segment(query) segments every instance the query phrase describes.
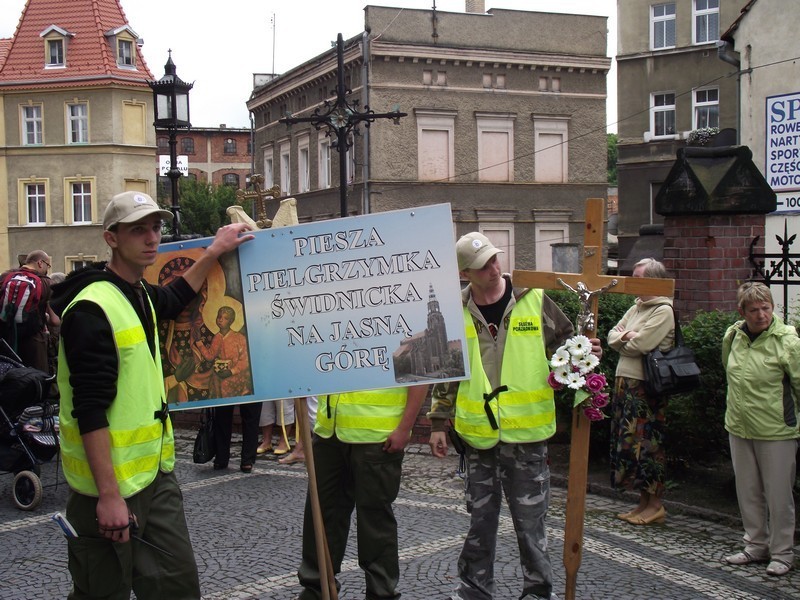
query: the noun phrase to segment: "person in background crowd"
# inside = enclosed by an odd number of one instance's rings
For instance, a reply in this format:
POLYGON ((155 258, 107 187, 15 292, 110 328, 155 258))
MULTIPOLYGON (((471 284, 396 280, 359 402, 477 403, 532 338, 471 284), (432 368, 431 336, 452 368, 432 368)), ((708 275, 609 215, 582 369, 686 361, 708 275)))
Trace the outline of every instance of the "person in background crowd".
POLYGON ((795 507, 792 490, 795 484, 800 412, 800 340, 794 327, 787 325, 775 314, 773 297, 768 287, 759 282, 746 282, 737 289, 737 310, 742 318, 725 332, 722 347, 722 363, 726 371, 728 391, 724 426, 728 433, 738 501, 744 532, 744 550, 724 558, 728 564, 769 563, 765 573, 774 576, 786 575, 794 566, 795 507))
MULTIPOLYGON (((305 462, 305 456, 303 438, 298 430, 296 437, 296 441, 295 446, 289 454, 279 459, 278 463, 286 465, 298 462, 305 462)), ((305 398, 309 424, 309 428, 313 431, 314 426, 316 419, 318 401, 316 396, 310 396, 305 398)))
POLYGON ((32 273, 40 283, 42 288, 39 302, 35 308, 36 322, 22 330, 22 326, 9 323, 3 323, 2 336, 17 354, 24 365, 38 369, 47 373, 51 373, 48 361, 48 322, 52 316, 52 324, 58 326, 60 322, 55 314, 49 310, 49 304, 52 283, 48 273, 51 267, 52 259, 44 250, 34 250, 27 255, 22 265, 16 271, 32 273))
POLYGON ((259 424, 262 432, 262 441, 256 452, 260 455, 272 452, 279 456, 289 453, 292 449, 288 437, 293 434, 295 419, 294 401, 290 399, 263 401, 259 424), (273 447, 272 441, 275 424, 279 425, 279 441, 277 447, 273 447))
MULTIPOLYGON (((446 422, 454 417, 453 428, 463 442, 467 465, 466 502, 471 518, 469 530, 458 560, 458 583, 451 600, 487 600, 495 595, 494 562, 502 498, 505 494, 516 532, 524 581, 520 598, 554 600, 552 567, 547 547, 546 518, 550 495, 550 480, 547 441, 557 430, 553 389, 548 385, 549 365, 548 358, 573 332, 573 326, 554 302, 539 289, 514 289, 509 274, 503 274, 497 256, 502 251, 494 246, 486 236, 473 232, 461 237, 455 245, 460 276, 470 282, 462 292, 471 378, 466 381, 435 385, 432 398, 430 447, 434 456, 443 457, 447 455, 446 422), (521 321, 538 325, 534 327, 518 327, 521 321)), ((592 354, 601 354, 599 339, 592 341, 592 354)))
POLYGON ((219 257, 253 237, 242 224, 222 226, 198 260, 167 287, 154 287, 143 280, 144 269, 156 262, 163 222, 173 214, 160 208, 149 195, 139 192, 124 192, 111 198, 103 217, 103 238, 112 251, 110 261, 95 263, 72 273, 54 289, 53 308, 62 319, 58 375, 60 393, 60 445, 63 470, 70 488, 65 515, 79 535, 66 540, 73 588, 69 598, 129 598, 132 591, 139 600, 196 599, 201 597, 198 574, 184 513, 182 494, 174 473, 175 456, 173 430, 167 406, 156 328, 157 318, 174 318, 194 297, 219 257))
MULTIPOLYGON (((666 458, 664 447, 666 398, 652 397, 646 393, 644 383, 643 356, 657 347, 664 352, 674 345, 674 317, 671 298, 662 296, 640 296, 608 335, 609 346, 619 353, 611 411, 611 482, 613 487, 640 491, 639 504, 629 511, 616 515, 620 519, 635 525, 644 525, 665 521, 666 512, 661 500, 664 493, 666 458)), ((646 258, 634 264, 633 277, 666 278, 667 272, 663 264, 652 258, 646 258)))

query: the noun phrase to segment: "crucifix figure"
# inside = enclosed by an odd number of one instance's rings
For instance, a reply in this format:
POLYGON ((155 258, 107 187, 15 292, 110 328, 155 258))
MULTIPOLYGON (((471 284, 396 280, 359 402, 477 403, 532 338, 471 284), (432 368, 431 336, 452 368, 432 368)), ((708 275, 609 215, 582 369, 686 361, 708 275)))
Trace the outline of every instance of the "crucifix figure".
MULTIPOLYGON (((605 292, 638 295, 674 296, 674 279, 639 278, 602 275, 602 254, 604 234, 603 221, 604 199, 592 198, 586 200, 586 210, 584 236, 583 273, 566 273, 523 271, 514 271, 512 278, 516 285, 547 290, 567 288, 577 293, 582 307, 582 313, 590 313, 591 318, 584 314, 582 324, 586 331, 577 331, 588 337, 596 337, 597 310, 598 296, 605 292)), ((590 422, 577 406, 573 411, 563 559, 566 573, 565 600, 574 600, 577 575, 581 562, 583 546, 583 533, 588 461, 590 422)))
MULTIPOLYGON (((359 99, 347 100, 353 91, 345 85, 344 58, 344 46, 341 32, 337 37, 337 84, 335 101, 325 100, 322 107, 317 107, 309 117, 294 117, 290 115, 278 121, 290 125, 300 123, 310 123, 318 131, 325 127, 325 136, 334 138, 332 145, 339 153, 340 217, 347 217, 347 153, 352 144, 351 133, 358 133, 358 127, 362 123, 368 128, 372 122, 380 118, 391 119, 395 124, 399 124, 399 119, 408 115, 397 110, 387 113, 376 113, 365 104, 363 112, 358 109, 359 99)), ((367 85, 366 80, 363 85, 367 85)))
POLYGON ((576 285, 577 290, 571 286, 561 278, 556 279, 560 285, 578 296, 581 309, 578 314, 576 324, 576 333, 583 335, 588 331, 595 331, 595 316, 592 307, 592 301, 595 296, 603 294, 618 283, 618 279, 613 279, 610 283, 603 287, 592 291, 580 280, 576 285))

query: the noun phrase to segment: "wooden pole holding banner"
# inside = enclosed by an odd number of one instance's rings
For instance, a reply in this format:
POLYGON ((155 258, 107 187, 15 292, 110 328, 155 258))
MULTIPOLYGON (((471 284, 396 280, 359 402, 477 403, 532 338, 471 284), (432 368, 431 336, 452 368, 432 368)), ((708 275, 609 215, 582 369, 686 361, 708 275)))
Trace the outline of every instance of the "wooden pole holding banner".
POLYGON ((294 399, 297 424, 297 429, 303 444, 308 478, 309 494, 317 553, 317 558, 322 600, 338 600, 338 592, 336 588, 334 573, 325 531, 323 518, 318 493, 311 433, 308 421, 307 402, 305 397, 294 399))
MULTIPOLYGON (((548 290, 569 289, 576 292, 588 308, 582 331, 576 331, 592 338, 596 336, 598 294, 606 292, 639 295, 673 296, 674 292, 674 279, 664 279, 624 277, 603 275, 602 255, 604 236, 603 220, 605 199, 592 198, 586 200, 586 207, 582 273, 569 273, 514 271, 512 281, 517 286, 548 290)), ((579 406, 573 409, 563 560, 566 574, 565 600, 574 600, 578 572, 582 558, 585 503, 587 480, 590 423, 579 406)))

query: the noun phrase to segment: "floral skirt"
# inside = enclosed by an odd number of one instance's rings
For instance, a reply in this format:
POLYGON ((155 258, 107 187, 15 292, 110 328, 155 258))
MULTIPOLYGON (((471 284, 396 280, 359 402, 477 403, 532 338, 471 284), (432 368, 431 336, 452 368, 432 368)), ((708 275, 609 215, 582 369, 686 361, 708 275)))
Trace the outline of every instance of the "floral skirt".
POLYGON ((666 400, 647 397, 643 382, 636 379, 616 377, 611 410, 610 461, 612 487, 630 490, 637 490, 661 497, 664 491, 666 457, 663 444, 666 426, 665 417, 666 400))

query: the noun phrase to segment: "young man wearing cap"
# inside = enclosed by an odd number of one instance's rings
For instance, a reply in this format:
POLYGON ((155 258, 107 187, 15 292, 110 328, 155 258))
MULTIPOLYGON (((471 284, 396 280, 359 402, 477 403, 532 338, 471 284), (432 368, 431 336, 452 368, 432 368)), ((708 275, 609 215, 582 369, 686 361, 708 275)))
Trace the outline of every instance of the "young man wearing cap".
POLYGON ((163 222, 174 217, 170 211, 162 210, 150 196, 139 192, 124 192, 113 197, 105 210, 102 235, 112 251, 110 261, 93 264, 70 274, 63 283, 53 288, 52 307, 62 318, 58 376, 60 395, 60 430, 62 466, 71 489, 67 504, 67 517, 79 536, 68 539, 69 567, 74 586, 70 598, 110 597, 128 598, 132 589, 139 599, 200 598, 198 574, 185 520, 181 493, 174 472, 174 438, 166 407, 156 331, 156 320, 175 317, 196 294, 217 258, 254 236, 241 234, 249 227, 239 224, 223 226, 193 266, 171 284, 161 289, 142 280, 144 270, 156 260, 163 222))
MULTIPOLYGON (((462 293, 471 376, 471 380, 435 385, 432 398, 430 446, 435 457, 447 455, 446 424, 451 418, 456 432, 463 442, 467 463, 466 504, 471 516, 470 528, 458 561, 459 582, 451 600, 483 600, 493 597, 495 590, 493 565, 502 497, 505 493, 516 531, 524 580, 521 598, 550 600, 554 598, 552 569, 547 549, 545 522, 549 501, 549 472, 546 440, 555 433, 556 421, 552 387, 547 384, 549 355, 573 333, 573 326, 554 302, 537 289, 513 289, 510 275, 502 273, 496 254, 501 252, 482 234, 475 232, 461 236, 456 245, 459 273, 469 283, 462 293)), ((600 340, 592 340, 593 353, 600 355, 600 340)))

